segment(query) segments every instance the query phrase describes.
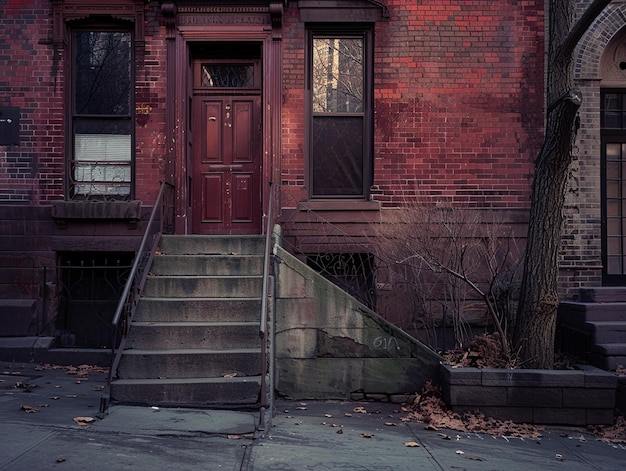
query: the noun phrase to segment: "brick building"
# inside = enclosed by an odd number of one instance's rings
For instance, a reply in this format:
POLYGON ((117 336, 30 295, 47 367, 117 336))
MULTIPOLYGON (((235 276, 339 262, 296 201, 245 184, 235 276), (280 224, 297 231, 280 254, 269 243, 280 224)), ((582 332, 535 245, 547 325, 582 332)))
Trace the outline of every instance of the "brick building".
MULTIPOLYGON (((376 234, 371 225, 391 221, 397 209, 416 196, 424 202, 480 209, 482 213, 494 213, 523 237, 535 156, 541 147, 544 113, 545 1, 509 1, 301 0, 179 1, 0 0, 0 260, 1 336, 56 336, 58 344, 97 347, 108 343, 105 324, 111 313, 163 181, 174 185, 175 234, 260 234, 265 230, 271 183, 276 190, 274 221, 282 226, 286 246, 305 262, 328 255, 336 262, 344 254, 359 254, 360 266, 375 264, 376 234), (87 313, 80 320, 67 314, 69 304, 80 310, 81 302, 87 313), (92 265, 89 276, 80 269, 92 265), (324 227, 332 223, 333 237, 324 227)), ((604 142, 616 142, 618 132, 599 129, 601 103, 606 103, 605 112, 621 112, 626 54, 623 44, 624 6, 615 1, 581 44, 576 73, 585 94, 572 190, 568 197, 569 216, 564 249, 563 292, 586 284, 621 283, 626 269, 613 249, 614 232, 602 222, 601 213, 618 202, 607 189, 620 183, 608 168, 604 142)), ((369 286, 384 301, 384 282, 369 286)))

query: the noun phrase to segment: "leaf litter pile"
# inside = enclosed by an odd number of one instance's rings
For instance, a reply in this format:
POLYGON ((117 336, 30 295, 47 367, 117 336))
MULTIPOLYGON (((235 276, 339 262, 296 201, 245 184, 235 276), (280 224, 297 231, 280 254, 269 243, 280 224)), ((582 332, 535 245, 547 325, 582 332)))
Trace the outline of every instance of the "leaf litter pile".
POLYGON ((428 382, 425 386, 421 394, 417 395, 411 403, 404 404, 402 411, 406 414, 403 420, 409 422, 421 422, 426 424, 428 429, 432 430, 447 429, 464 432, 483 433, 495 436, 502 436, 528 438, 538 438, 542 436, 543 428, 535 425, 527 424, 521 424, 489 418, 479 412, 475 412, 459 414, 448 409, 442 398, 440 387, 428 382))

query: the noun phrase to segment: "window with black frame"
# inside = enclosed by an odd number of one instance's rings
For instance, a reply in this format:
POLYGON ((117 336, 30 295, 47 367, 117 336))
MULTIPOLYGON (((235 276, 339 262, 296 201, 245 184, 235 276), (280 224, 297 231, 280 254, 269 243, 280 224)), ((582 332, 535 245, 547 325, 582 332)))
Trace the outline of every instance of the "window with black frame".
POLYGON ((626 281, 626 90, 603 90, 602 95, 601 118, 602 140, 602 208, 603 276, 605 284, 619 284, 626 281))
POLYGON ((72 31, 71 98, 71 150, 71 160, 69 168, 70 197, 74 199, 131 199, 133 191, 133 92, 134 86, 132 68, 133 59, 132 36, 130 31, 95 28, 72 31))
POLYGON ((371 177, 372 106, 371 81, 371 31, 367 28, 351 26, 335 31, 323 28, 313 28, 309 30, 309 134, 308 150, 310 197, 315 198, 344 198, 367 199, 371 177))

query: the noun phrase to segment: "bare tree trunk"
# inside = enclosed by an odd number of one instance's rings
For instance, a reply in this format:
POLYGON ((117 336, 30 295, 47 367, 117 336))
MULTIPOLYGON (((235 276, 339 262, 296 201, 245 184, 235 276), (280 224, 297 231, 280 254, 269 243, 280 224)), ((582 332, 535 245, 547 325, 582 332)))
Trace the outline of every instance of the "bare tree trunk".
POLYGON ((520 361, 524 367, 549 369, 554 367, 554 347, 557 311, 559 301, 557 287, 564 207, 572 145, 577 129, 577 112, 582 102, 581 94, 573 88, 574 83, 572 65, 574 49, 582 36, 610 0, 594 0, 578 22, 574 24, 575 0, 551 0, 549 18, 547 97, 548 108, 544 143, 535 163, 535 174, 533 184, 527 244, 520 296, 514 331, 514 344, 518 349, 520 361))

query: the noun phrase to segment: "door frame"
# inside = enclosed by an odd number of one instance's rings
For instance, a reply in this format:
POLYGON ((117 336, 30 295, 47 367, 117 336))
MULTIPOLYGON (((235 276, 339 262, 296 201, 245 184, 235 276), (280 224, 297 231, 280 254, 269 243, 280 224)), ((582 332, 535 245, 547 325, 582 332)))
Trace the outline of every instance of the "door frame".
MULTIPOLYGON (((176 185, 176 234, 192 234, 191 190, 190 181, 193 169, 191 145, 193 141, 192 131, 190 127, 193 92, 192 79, 193 60, 191 49, 194 43, 255 42, 261 45, 261 64, 262 74, 261 97, 261 173, 260 177, 261 193, 261 232, 265 232, 270 184, 279 181, 281 168, 280 162, 281 100, 282 73, 281 54, 281 22, 275 19, 282 18, 282 8, 279 13, 268 14, 268 24, 250 26, 242 22, 226 29, 213 26, 177 26, 173 46, 168 49, 168 85, 172 81, 176 84, 169 89, 167 104, 174 107, 168 127, 172 145, 168 150, 167 175, 176 185)), ((280 207, 279 201, 274 201, 275 206, 280 207)))

